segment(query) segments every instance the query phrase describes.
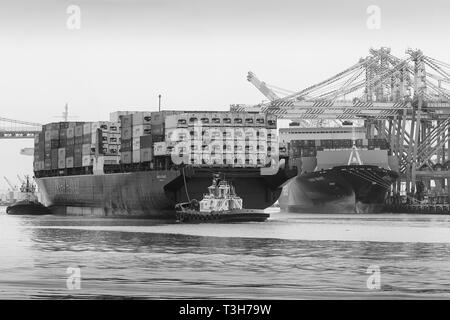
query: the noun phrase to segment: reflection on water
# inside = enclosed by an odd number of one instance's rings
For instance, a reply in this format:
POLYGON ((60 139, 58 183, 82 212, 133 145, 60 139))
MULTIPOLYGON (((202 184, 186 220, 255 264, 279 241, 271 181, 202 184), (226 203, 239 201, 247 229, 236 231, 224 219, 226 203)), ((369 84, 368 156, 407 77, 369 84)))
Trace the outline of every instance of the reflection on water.
POLYGON ((270 222, 209 225, 177 225, 170 222, 139 219, 127 219, 60 217, 28 217, 8 216, 1 212, 0 217, 0 298, 105 298, 123 297, 146 298, 257 298, 294 299, 311 298, 450 297, 450 242, 443 231, 450 231, 450 217, 443 216, 379 215, 364 216, 350 215, 296 215, 273 212, 270 222), (365 272, 371 264, 381 268, 381 289, 369 290, 365 284, 369 275, 365 272), (68 267, 81 267, 81 290, 69 290, 66 284, 68 267), (408 229, 423 233, 418 241, 412 241, 408 229), (438 235, 427 240, 425 233, 438 235), (403 241, 395 242, 399 237, 399 232, 403 241))

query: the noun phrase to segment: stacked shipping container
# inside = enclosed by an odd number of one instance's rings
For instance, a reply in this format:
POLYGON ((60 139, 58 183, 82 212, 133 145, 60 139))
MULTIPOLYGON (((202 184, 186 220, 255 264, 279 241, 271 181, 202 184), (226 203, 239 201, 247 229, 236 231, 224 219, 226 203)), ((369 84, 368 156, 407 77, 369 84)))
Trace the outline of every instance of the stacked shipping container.
POLYGON ((121 163, 126 164, 148 162, 152 162, 153 158, 153 151, 152 128, 151 121, 152 117, 150 112, 133 112, 135 113, 120 116, 121 126, 121 145, 120 149, 121 157, 121 163))
POLYGON ((118 123, 104 122, 59 122, 57 123, 51 123, 43 126, 42 132, 35 137, 35 148, 34 167, 35 171, 43 171, 89 167, 93 165, 95 155, 105 157, 105 163, 119 163, 118 147, 120 134, 118 123))
POLYGON ((191 164, 197 166, 209 165, 264 166, 269 155, 275 154, 278 149, 278 143, 276 127, 276 117, 271 115, 237 112, 199 112, 163 111, 161 112, 118 112, 111 114, 111 119, 117 121, 85 122, 65 122, 51 123, 44 126, 42 132, 35 137, 34 171, 45 171, 78 168, 93 167, 97 157, 103 157, 103 164, 110 165, 148 163, 151 169, 156 159, 161 164, 170 165, 170 157, 174 147, 178 142, 187 141, 186 147, 176 151, 183 155, 187 155, 191 164), (171 137, 176 129, 185 129, 175 139, 171 137))

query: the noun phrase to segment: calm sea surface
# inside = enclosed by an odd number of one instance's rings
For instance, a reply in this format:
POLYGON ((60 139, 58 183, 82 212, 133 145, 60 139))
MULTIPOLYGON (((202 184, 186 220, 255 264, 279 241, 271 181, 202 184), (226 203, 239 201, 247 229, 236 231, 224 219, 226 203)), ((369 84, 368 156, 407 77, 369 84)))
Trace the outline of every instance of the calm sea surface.
POLYGON ((41 298, 81 299, 98 298, 183 298, 204 299, 215 298, 290 299, 353 298, 450 298, 450 216, 414 215, 333 215, 289 214, 271 208, 271 220, 261 223, 209 224, 190 225, 143 219, 121 219, 51 216, 7 216, 4 208, 0 207, 0 299, 41 298), (373 275, 369 282, 368 270, 380 270, 379 279, 373 275))

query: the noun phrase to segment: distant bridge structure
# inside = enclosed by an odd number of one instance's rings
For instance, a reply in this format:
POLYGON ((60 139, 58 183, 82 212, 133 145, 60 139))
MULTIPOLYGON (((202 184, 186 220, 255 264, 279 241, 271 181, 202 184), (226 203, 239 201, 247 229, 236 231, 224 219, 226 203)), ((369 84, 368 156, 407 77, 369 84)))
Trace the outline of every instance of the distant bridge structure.
POLYGON ((0 117, 0 139, 34 139, 35 135, 41 132, 42 128, 42 125, 38 123, 24 121, 20 120, 16 120, 0 117))

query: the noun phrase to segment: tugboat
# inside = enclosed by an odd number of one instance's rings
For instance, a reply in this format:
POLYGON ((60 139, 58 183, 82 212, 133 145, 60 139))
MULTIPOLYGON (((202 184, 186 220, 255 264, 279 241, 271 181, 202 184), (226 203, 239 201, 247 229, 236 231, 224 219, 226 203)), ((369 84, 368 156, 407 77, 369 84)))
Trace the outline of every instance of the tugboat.
POLYGON ((20 200, 11 205, 6 208, 6 213, 10 215, 43 215, 51 213, 49 209, 39 202, 36 193, 36 188, 34 184, 30 182, 29 176, 26 176, 26 180, 22 184, 21 188, 20 200))
POLYGON ((271 216, 262 210, 250 209, 243 209, 243 200, 236 193, 233 185, 224 179, 220 179, 220 174, 213 174, 213 178, 212 185, 208 187, 209 193, 204 195, 202 200, 199 202, 195 199, 188 202, 180 203, 175 206, 177 222, 257 222, 264 221, 271 216))

